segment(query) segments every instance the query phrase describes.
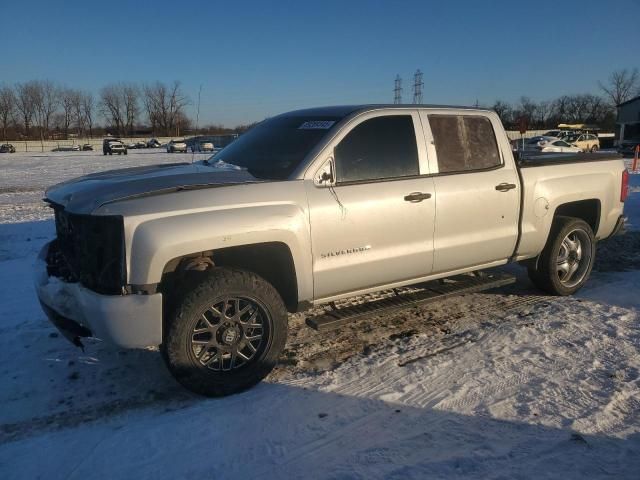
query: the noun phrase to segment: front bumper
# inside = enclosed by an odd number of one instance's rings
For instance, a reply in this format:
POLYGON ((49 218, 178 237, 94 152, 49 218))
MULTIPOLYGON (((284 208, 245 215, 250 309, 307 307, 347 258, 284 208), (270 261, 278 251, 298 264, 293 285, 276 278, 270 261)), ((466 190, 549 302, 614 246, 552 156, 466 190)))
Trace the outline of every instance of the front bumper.
POLYGON ((60 330, 62 334, 76 345, 80 345, 79 337, 93 336, 116 346, 124 348, 141 348, 160 345, 162 341, 162 294, 140 295, 102 295, 94 292, 77 283, 70 283, 48 275, 46 261, 48 251, 50 244, 46 244, 41 251, 35 263, 34 281, 36 292, 43 309, 52 323, 60 330))

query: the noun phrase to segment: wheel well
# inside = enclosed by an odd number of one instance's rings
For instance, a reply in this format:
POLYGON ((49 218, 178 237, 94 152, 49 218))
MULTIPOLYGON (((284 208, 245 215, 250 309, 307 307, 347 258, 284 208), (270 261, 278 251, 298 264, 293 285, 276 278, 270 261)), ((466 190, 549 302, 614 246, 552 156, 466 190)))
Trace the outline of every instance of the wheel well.
POLYGON ((599 199, 588 199, 579 201, 571 202, 558 206, 554 214, 554 217, 561 216, 568 216, 582 219, 591 227, 595 235, 597 235, 599 224, 601 207, 599 199))
POLYGON ((288 246, 280 242, 268 242, 218 249, 186 255, 171 260, 164 268, 161 284, 161 289, 165 291, 173 291, 175 287, 190 283, 188 277, 198 277, 198 273, 214 267, 224 267, 237 268, 250 271, 257 274, 273 285, 280 295, 288 311, 293 312, 297 311, 298 303, 297 279, 292 255, 288 246))

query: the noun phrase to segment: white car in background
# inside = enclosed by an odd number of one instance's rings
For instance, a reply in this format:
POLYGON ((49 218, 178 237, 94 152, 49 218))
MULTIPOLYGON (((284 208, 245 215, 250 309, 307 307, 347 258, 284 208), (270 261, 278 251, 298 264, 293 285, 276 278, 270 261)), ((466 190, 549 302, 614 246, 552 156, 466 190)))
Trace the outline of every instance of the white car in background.
POLYGON ((184 141, 180 140, 176 141, 177 140, 171 140, 167 145, 167 153, 172 153, 181 152, 186 153, 187 151, 187 145, 184 141))
POLYGON ((545 153, 549 152, 564 153, 578 153, 583 152, 581 148, 571 145, 563 140, 558 139, 554 141, 550 141, 545 143, 539 147, 541 152, 545 153))
POLYGON ((212 142, 206 141, 196 141, 198 142, 194 142, 191 148, 193 153, 194 152, 213 152, 214 150, 214 145, 212 142))
POLYGON ((560 140, 556 137, 540 136, 536 136, 524 140, 524 147, 521 142, 518 146, 518 149, 522 149, 526 151, 540 151, 542 147, 543 147, 552 142, 560 140))

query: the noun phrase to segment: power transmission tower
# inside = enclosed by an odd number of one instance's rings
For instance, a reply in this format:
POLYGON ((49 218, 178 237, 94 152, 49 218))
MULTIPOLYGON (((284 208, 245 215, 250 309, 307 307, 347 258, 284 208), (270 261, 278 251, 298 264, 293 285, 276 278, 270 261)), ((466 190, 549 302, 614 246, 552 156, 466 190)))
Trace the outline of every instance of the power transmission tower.
POLYGON ((415 104, 421 104, 423 100, 422 90, 423 86, 423 73, 418 69, 414 75, 414 82, 413 91, 414 89, 413 102, 415 104))
POLYGON ((397 75, 395 80, 394 93, 394 104, 401 104, 402 102, 402 81, 401 76, 397 75))

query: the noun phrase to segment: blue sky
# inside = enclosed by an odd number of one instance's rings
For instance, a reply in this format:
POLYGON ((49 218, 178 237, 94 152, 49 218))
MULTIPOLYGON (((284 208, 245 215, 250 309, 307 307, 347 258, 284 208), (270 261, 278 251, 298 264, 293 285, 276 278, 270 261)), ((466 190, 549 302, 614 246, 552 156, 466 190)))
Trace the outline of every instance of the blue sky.
POLYGON ((233 125, 261 119, 286 110, 318 105, 393 101, 393 80, 398 73, 404 80, 404 101, 411 101, 412 75, 418 67, 424 72, 424 103, 490 104, 498 98, 514 102, 523 94, 541 101, 568 93, 597 92, 597 80, 604 80, 614 69, 640 67, 640 0, 539 2, 513 1, 301 1, 293 2, 213 1, 51 2, 2 0, 0 36, 0 82, 13 83, 41 77, 96 92, 106 83, 120 81, 146 82, 180 80, 195 105, 201 84, 201 121, 233 125))

